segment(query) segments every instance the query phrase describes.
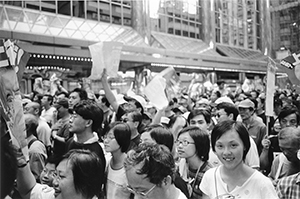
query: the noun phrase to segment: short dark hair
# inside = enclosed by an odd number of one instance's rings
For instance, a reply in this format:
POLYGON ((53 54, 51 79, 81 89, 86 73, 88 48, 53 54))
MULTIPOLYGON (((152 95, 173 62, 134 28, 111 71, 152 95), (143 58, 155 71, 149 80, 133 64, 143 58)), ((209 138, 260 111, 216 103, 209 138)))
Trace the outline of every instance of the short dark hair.
POLYGON ((141 124, 142 124, 143 116, 140 112, 136 111, 130 111, 132 112, 127 113, 131 115, 133 122, 138 122, 139 124, 137 128, 139 129, 141 124))
POLYGON ((217 105, 217 107, 218 110, 224 109, 224 110, 228 116, 231 114, 233 114, 233 120, 236 120, 237 116, 238 116, 239 112, 235 105, 232 104, 227 102, 223 102, 217 105))
POLYGON ((33 135, 37 137, 37 131, 38 123, 38 119, 33 115, 29 113, 25 114, 24 115, 26 130, 26 134, 28 138, 30 136, 33 135))
POLYGON ((79 88, 75 88, 74 90, 70 92, 70 94, 74 92, 78 93, 79 96, 81 100, 87 100, 88 98, 88 96, 86 90, 79 88))
POLYGON ((211 120, 211 115, 210 111, 209 111, 205 109, 195 109, 191 111, 188 117, 188 121, 190 124, 190 120, 199 115, 203 115, 204 118, 207 124, 209 124, 211 120))
POLYGON ((202 130, 198 127, 194 126, 190 126, 183 129, 178 133, 177 138, 178 139, 180 135, 187 132, 194 141, 196 150, 196 155, 203 161, 207 161, 209 158, 210 144, 209 135, 206 131, 202 130))
POLYGON ((216 151, 215 148, 216 141, 223 135, 227 132, 231 130, 235 130, 237 132, 243 143, 245 148, 243 155, 243 160, 245 160, 245 158, 249 150, 250 146, 250 139, 248 131, 242 122, 238 122, 231 120, 226 120, 217 124, 213 129, 211 135, 211 142, 212 148, 214 152, 216 151))
POLYGON ((104 172, 102 168, 105 166, 104 164, 97 155, 89 150, 75 149, 70 151, 64 155, 62 161, 67 160, 70 165, 73 175, 74 180, 74 184, 76 192, 81 193, 84 197, 91 198, 95 196, 99 197, 101 193, 101 186, 104 180, 104 172))
POLYGON ((129 126, 127 123, 119 122, 114 122, 109 125, 107 133, 110 131, 112 131, 115 137, 115 138, 121 149, 121 152, 126 152, 128 149, 130 145, 131 139, 131 131, 129 126))
POLYGON ((176 171, 175 162, 173 157, 169 149, 164 145, 160 145, 152 143, 142 143, 132 150, 128 152, 124 162, 125 170, 127 170, 137 165, 142 164, 141 168, 135 172, 139 175, 146 175, 150 182, 156 185, 160 186, 162 183, 165 177, 170 176, 172 179, 172 183, 174 180, 174 176, 176 171))
POLYGON ((287 105, 283 107, 278 116, 279 122, 282 122, 280 121, 289 115, 294 114, 295 114, 297 118, 297 124, 299 124, 300 118, 299 111, 297 107, 293 105, 287 105))
POLYGON ((47 97, 47 99, 50 103, 51 106, 53 102, 53 96, 49 94, 45 94, 44 96, 43 94, 43 97, 47 97))
POLYGON ((170 130, 162 126, 154 128, 153 128, 149 131, 150 137, 158 144, 160 144, 164 145, 168 147, 170 151, 172 151, 174 142, 174 137, 170 130))
POLYGON ((103 103, 108 107, 110 107, 110 104, 108 100, 104 95, 101 99, 102 104, 103 103))
POLYGON ((96 132, 97 132, 101 129, 103 120, 103 112, 101 108, 94 102, 90 100, 82 100, 74 106, 74 112, 81 116, 82 118, 87 120, 90 119, 93 121, 92 124, 92 130, 96 132))
POLYGON ((60 92, 59 92, 55 95, 57 96, 61 95, 65 95, 66 98, 70 97, 68 96, 70 95, 66 92, 62 91, 60 92))

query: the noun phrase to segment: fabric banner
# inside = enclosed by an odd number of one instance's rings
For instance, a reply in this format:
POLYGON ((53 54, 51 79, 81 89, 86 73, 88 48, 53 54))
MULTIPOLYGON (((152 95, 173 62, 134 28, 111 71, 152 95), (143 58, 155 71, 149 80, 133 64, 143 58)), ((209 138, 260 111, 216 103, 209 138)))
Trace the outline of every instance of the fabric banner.
POLYGON ((267 69, 267 74, 266 91, 266 102, 267 102, 265 106, 265 115, 268 116, 273 116, 274 114, 274 102, 275 84, 276 64, 275 61, 270 58, 269 57, 267 69))
MULTIPOLYGON (((26 131, 22 103, 21 94, 19 89, 18 76, 21 77, 23 69, 20 70, 20 66, 21 67, 25 68, 28 56, 23 59, 26 53, 13 43, 9 40, 0 40, 0 51, 1 55, 0 60, 0 108, 1 116, 5 121, 9 132, 12 138, 13 143, 21 147, 21 149, 27 160, 28 158, 28 151, 26 139, 26 131)), ((7 131, 1 133, 2 137, 7 131)))
POLYGON ((102 78, 103 69, 106 68, 107 74, 112 77, 116 77, 118 76, 117 72, 118 72, 120 60, 121 52, 123 45, 122 43, 118 42, 100 42, 89 46, 90 53, 92 58, 92 67, 91 74, 90 78, 94 80, 98 80, 102 78))

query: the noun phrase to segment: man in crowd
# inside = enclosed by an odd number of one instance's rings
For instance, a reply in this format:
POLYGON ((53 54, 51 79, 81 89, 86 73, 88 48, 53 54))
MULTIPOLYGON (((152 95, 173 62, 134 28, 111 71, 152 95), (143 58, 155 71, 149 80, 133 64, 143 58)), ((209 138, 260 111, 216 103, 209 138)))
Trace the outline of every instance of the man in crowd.
POLYGON ((55 108, 52 106, 53 102, 53 96, 49 95, 51 94, 46 94, 42 97, 41 101, 41 105, 43 109, 41 113, 41 117, 44 118, 49 125, 51 127, 54 123, 54 116, 55 108))
POLYGON ((133 112, 126 113, 122 118, 122 120, 128 124, 130 128, 131 132, 131 139, 130 146, 129 146, 127 151, 128 151, 134 148, 139 145, 141 141, 139 129, 141 128, 143 117, 141 113, 137 111, 131 111, 133 112))
POLYGON ((29 158, 29 162, 31 171, 38 182, 40 178, 39 178, 42 171, 45 165, 45 162, 47 158, 47 153, 45 145, 40 141, 37 139, 35 135, 37 134, 36 130, 38 126, 38 121, 36 117, 34 115, 30 114, 25 114, 24 116, 26 128, 26 132, 27 136, 26 139, 28 144, 29 158))
POLYGON ((83 89, 79 88, 75 88, 74 90, 70 92, 69 99, 68 104, 69 102, 69 107, 70 111, 72 111, 75 105, 81 101, 82 100, 86 100, 88 99, 88 95, 86 91, 83 89))
POLYGON ((74 106, 74 112, 71 116, 69 122, 70 122, 69 127, 69 132, 74 134, 73 138, 67 142, 67 151, 74 149, 86 149, 96 153, 103 163, 103 171, 104 173, 106 160, 105 159, 102 147, 100 146, 98 134, 101 129, 103 118, 103 112, 99 106, 95 102, 88 100, 83 100, 74 106))
MULTIPOLYGON (((289 156, 292 156, 288 158, 294 161, 295 166, 298 166, 298 171, 296 174, 290 175, 279 180, 279 181, 276 188, 277 192, 278 195, 280 199, 287 199, 285 198, 292 199, 296 199, 300 198, 300 148, 300 144, 299 146, 300 140, 300 129, 298 128, 294 128, 293 130, 295 134, 295 136, 293 140, 295 145, 292 148, 288 149, 288 147, 283 148, 283 152, 289 156), (290 153, 294 153, 293 157, 292 154, 288 155, 290 153), (298 142, 298 147, 296 147, 297 145, 298 142)), ((281 138, 284 135, 280 135, 281 138)))
POLYGON ((41 108, 39 103, 35 102, 30 102, 25 106, 24 111, 25 115, 27 113, 34 115, 37 119, 38 121, 37 134, 37 138, 44 143, 44 144, 47 148, 51 148, 51 140, 50 142, 51 134, 51 129, 45 119, 40 117, 41 112, 41 108))
POLYGON ((262 144, 262 140, 263 140, 266 134, 266 125, 261 122, 260 122, 254 118, 255 109, 255 105, 250 99, 246 99, 246 100, 241 101, 238 106, 239 113, 241 117, 243 123, 246 127, 249 133, 249 134, 254 140, 256 144, 259 155, 261 154, 263 148, 262 144))
POLYGON ((53 152, 57 157, 61 157, 65 152, 66 142, 74 135, 69 132, 69 122, 70 118, 69 109, 69 104, 67 99, 61 99, 53 106, 56 108, 57 114, 57 121, 52 127, 52 131, 51 131, 53 143, 53 152))
POLYGON ((140 197, 152 199, 156 199, 160 198, 167 199, 186 199, 186 196, 174 185, 175 165, 174 159, 171 153, 167 147, 163 145, 159 145, 151 143, 143 143, 136 148, 128 152, 124 164, 129 185, 128 188, 131 192, 140 197))
POLYGON ((279 145, 283 153, 279 155, 274 159, 269 177, 273 180, 273 184, 276 185, 279 179, 285 176, 289 176, 296 173, 300 172, 300 161, 297 155, 299 155, 298 152, 300 148, 300 130, 299 128, 291 127, 287 127, 283 129, 282 129, 278 135, 279 145))
POLYGON ((204 109, 195 109, 191 111, 187 119, 191 127, 192 126, 196 126, 200 128, 201 130, 208 131, 209 126, 211 121, 211 115, 209 111, 204 109))

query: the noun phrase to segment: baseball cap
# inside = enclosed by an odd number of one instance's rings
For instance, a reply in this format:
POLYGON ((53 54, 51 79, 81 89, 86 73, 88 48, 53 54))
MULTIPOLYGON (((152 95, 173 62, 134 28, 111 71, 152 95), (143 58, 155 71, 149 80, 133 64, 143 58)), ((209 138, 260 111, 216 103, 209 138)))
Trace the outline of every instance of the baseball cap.
POLYGON ((231 104, 235 104, 233 102, 229 97, 225 96, 223 97, 221 97, 217 99, 214 103, 217 105, 221 103, 226 102, 231 104))
POLYGON ((253 108, 254 109, 255 108, 255 104, 249 99, 246 99, 242 101, 238 104, 239 109, 240 107, 243 108, 253 108))
POLYGON ((56 109, 57 108, 61 107, 61 106, 65 108, 69 108, 69 104, 67 99, 62 99, 60 100, 53 105, 56 109))

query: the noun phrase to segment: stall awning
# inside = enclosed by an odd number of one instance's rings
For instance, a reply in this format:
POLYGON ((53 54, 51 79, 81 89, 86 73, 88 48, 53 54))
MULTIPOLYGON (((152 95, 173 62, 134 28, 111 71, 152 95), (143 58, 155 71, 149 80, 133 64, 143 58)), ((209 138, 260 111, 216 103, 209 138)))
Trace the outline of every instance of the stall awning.
POLYGON ((234 58, 239 58, 251 60, 266 61, 267 61, 267 56, 263 55, 260 51, 256 51, 252 50, 238 48, 232 47, 227 46, 217 45, 216 49, 226 56, 234 58))
MULTIPOLYGON (((217 56, 221 56, 211 48, 210 48, 208 44, 199 39, 185 38, 185 37, 168 34, 164 33, 156 32, 152 31, 151 34, 154 40, 154 42, 157 42, 158 46, 169 50, 173 50, 181 52, 192 53, 199 54, 217 56)), ((152 44, 153 47, 156 44, 152 44)))

